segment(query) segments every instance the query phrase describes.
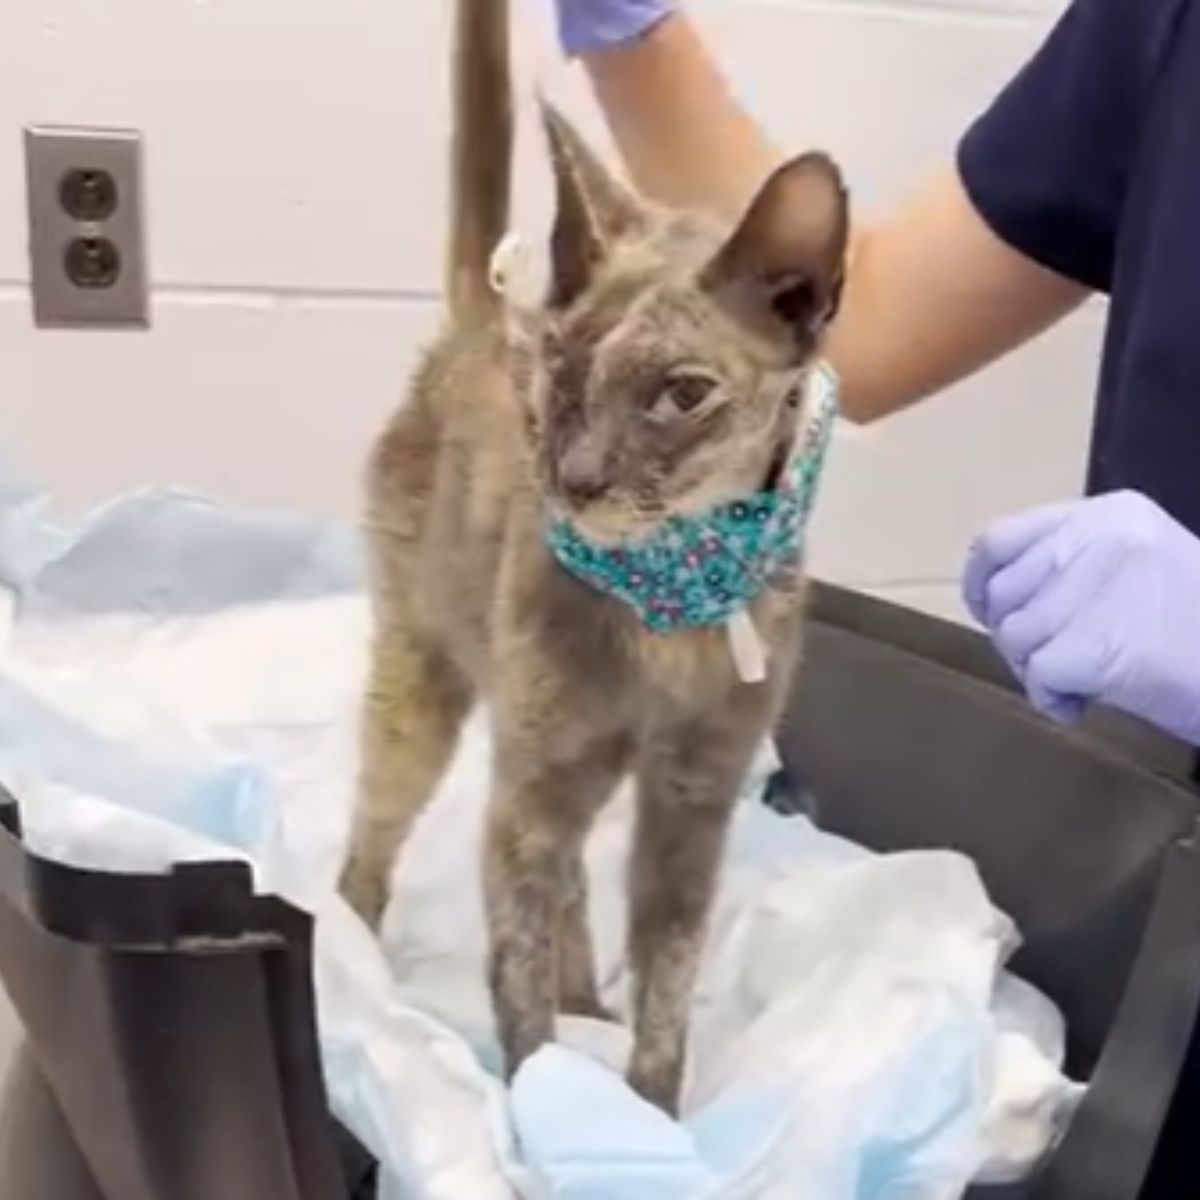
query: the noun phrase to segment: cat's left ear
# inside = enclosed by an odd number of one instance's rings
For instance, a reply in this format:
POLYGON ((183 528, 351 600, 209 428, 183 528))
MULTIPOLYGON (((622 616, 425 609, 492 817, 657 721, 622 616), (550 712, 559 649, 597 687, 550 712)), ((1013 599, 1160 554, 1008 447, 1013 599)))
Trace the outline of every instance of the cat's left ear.
POLYGON ((761 188, 736 230, 701 274, 700 285, 736 319, 771 340, 789 339, 799 354, 809 353, 818 334, 834 315, 839 302, 849 238, 849 200, 840 172, 831 159, 816 152, 796 157, 776 170, 761 188))
POLYGON ((540 106, 549 146, 556 193, 556 205, 551 237, 551 307, 566 308, 590 286, 603 263, 619 240, 637 234, 645 225, 645 212, 636 199, 601 163, 568 120, 545 100, 540 106))

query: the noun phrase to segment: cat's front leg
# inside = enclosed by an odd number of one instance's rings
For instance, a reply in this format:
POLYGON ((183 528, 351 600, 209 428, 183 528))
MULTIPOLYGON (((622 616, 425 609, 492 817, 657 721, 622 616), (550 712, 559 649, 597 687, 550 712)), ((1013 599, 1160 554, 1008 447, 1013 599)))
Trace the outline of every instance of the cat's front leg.
POLYGON ((630 1085, 646 1099, 673 1115, 677 1112, 684 1075, 690 1007, 704 945, 708 916, 716 890, 727 829, 740 787, 759 737, 758 727, 722 728, 718 723, 688 722, 656 738, 648 749, 638 777, 638 811, 630 881, 629 955, 634 979, 635 1044, 628 1074, 630 1085))
POLYGON ((539 728, 522 723, 517 730, 498 728, 494 792, 488 816, 484 874, 489 936, 489 981, 497 1027, 509 1079, 525 1059, 553 1038, 560 997, 587 1007, 598 1004, 591 963, 590 939, 579 923, 586 919, 572 893, 583 842, 598 810, 611 795, 628 762, 629 739, 622 734, 596 734, 561 710, 539 728))
POLYGON ((613 1022, 617 1017, 602 1003, 598 983, 594 944, 589 918, 587 871, 581 844, 567 864, 564 882, 565 889, 560 910, 558 953, 558 1012, 568 1015, 586 1017, 613 1022))

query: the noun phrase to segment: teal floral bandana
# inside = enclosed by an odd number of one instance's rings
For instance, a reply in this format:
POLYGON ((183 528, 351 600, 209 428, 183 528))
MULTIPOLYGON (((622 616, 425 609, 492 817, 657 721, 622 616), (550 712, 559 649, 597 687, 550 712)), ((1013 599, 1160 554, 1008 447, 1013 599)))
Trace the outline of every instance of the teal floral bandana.
POLYGON ((822 364, 810 373, 806 427, 776 489, 720 505, 699 516, 673 516, 644 539, 615 546, 599 546, 589 542, 567 519, 556 518, 548 525, 547 540, 559 563, 582 582, 631 606, 648 629, 664 633, 687 628, 727 624, 780 575, 795 575, 803 560, 805 535, 838 409, 837 380, 831 369, 822 364))

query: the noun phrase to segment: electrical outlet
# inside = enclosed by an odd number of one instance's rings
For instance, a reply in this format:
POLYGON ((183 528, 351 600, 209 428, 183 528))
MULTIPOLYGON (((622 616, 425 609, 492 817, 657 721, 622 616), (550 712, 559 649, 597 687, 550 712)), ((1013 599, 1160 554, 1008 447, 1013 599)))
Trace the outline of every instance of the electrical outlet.
POLYGON ((32 291, 35 323, 40 327, 91 327, 146 328, 149 323, 142 193, 142 140, 135 131, 30 126, 25 132, 32 291))

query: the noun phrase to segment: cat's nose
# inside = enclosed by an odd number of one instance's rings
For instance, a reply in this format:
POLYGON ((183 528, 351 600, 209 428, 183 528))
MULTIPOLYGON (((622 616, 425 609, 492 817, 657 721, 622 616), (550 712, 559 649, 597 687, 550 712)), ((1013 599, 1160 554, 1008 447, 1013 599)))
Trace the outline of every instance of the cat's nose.
POLYGON ((562 488, 566 499, 577 505, 591 503, 603 497, 608 487, 606 481, 598 475, 584 474, 569 475, 562 479, 562 488))
POLYGON ((610 485, 603 455, 585 443, 574 446, 564 455, 559 468, 559 484, 565 499, 576 505, 591 503, 603 497, 610 485))

